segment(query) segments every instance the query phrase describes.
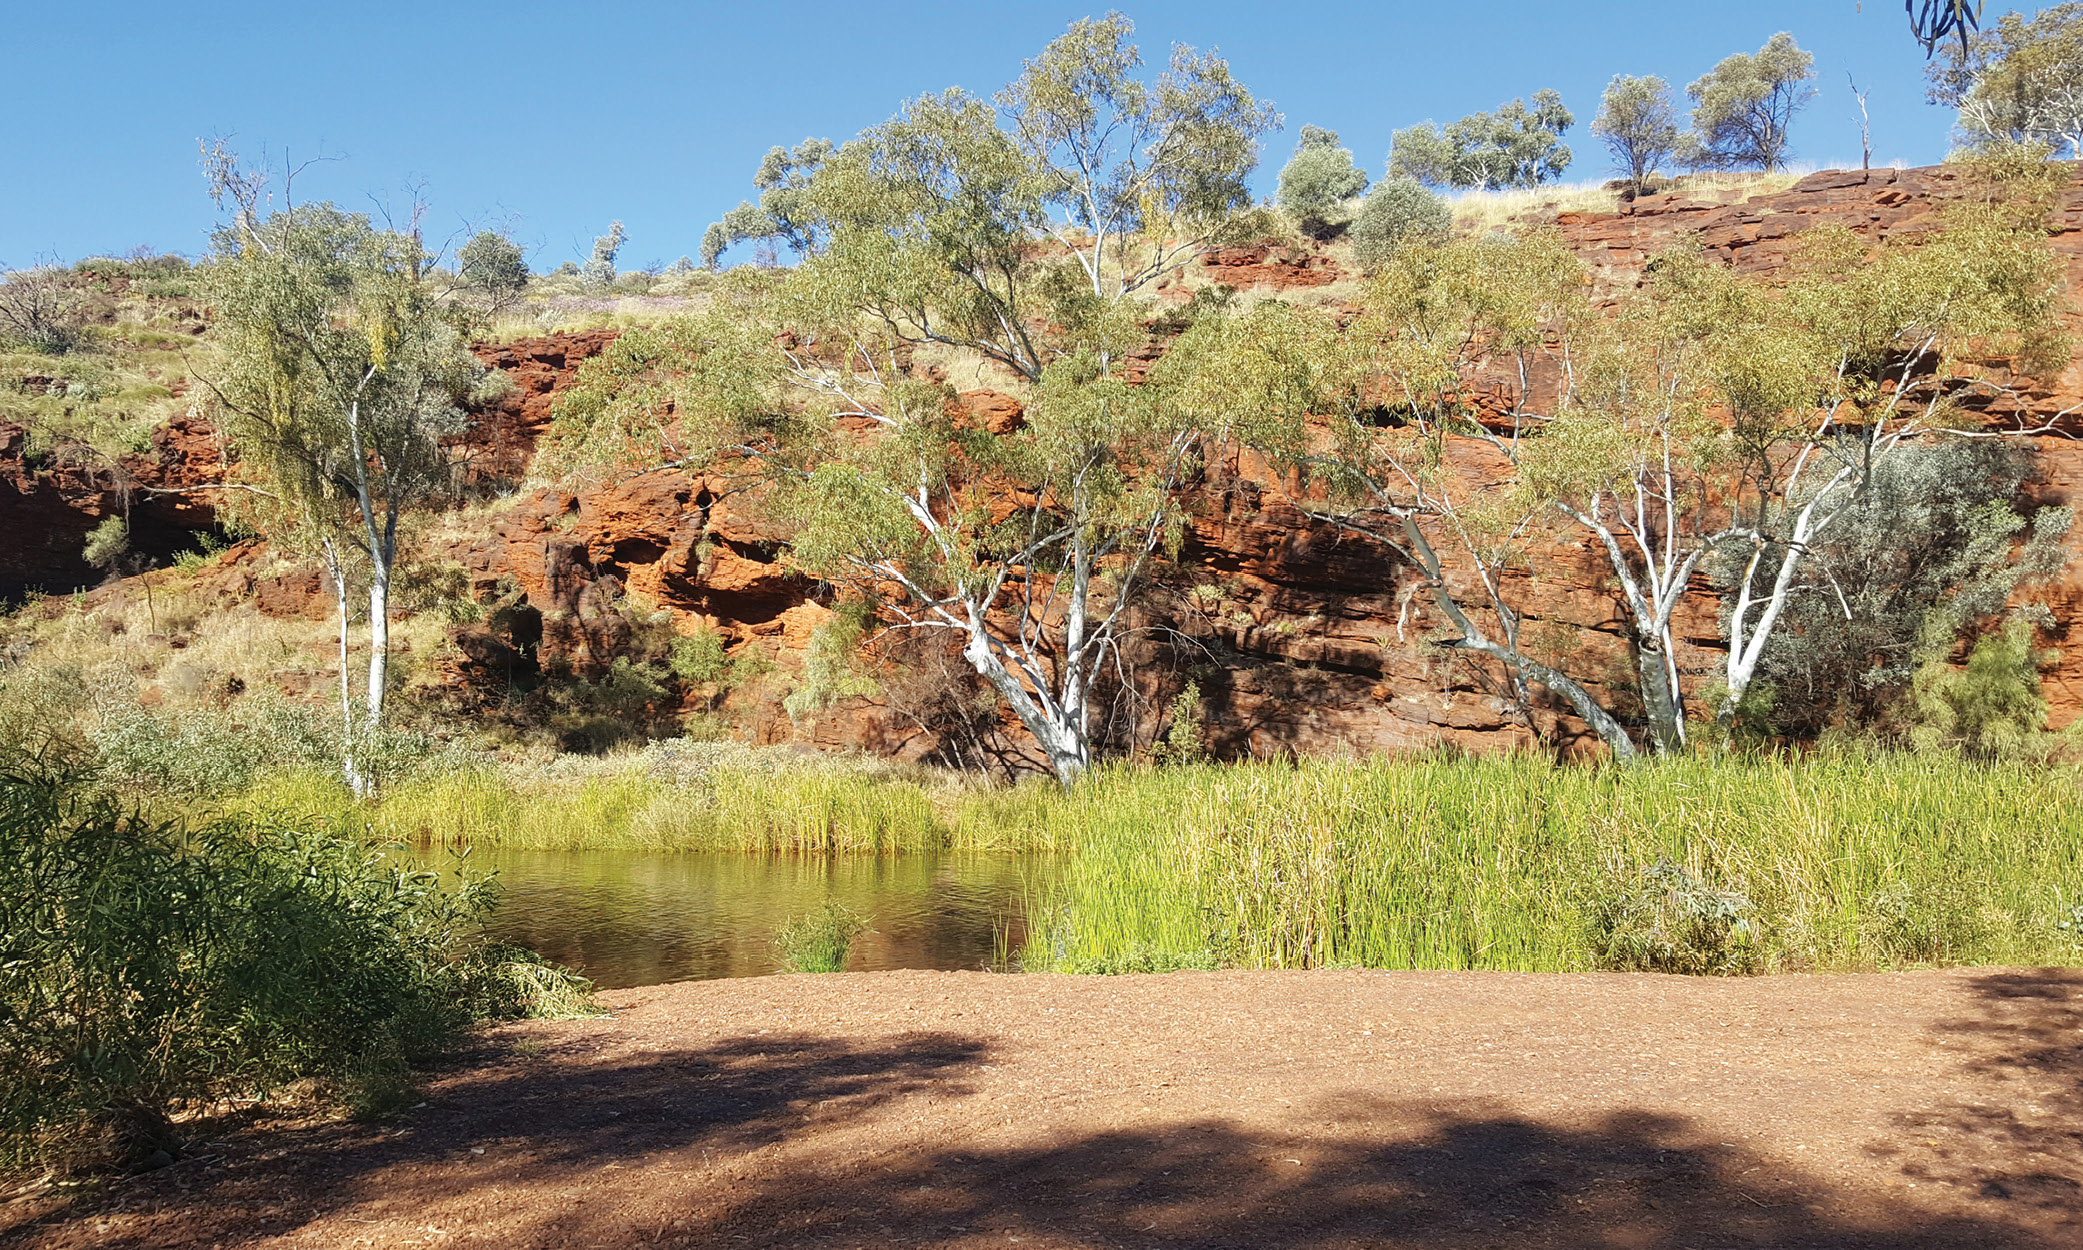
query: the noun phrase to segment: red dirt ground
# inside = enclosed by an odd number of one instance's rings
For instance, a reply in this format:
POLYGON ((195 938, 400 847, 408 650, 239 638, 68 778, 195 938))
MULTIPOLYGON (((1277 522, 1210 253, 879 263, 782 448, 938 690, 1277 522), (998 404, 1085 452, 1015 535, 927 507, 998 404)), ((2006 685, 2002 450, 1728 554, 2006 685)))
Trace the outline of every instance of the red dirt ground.
POLYGON ((33 1247, 371 1246, 1536 1247, 2083 1247, 2083 971, 1981 970, 1744 979, 1337 971, 1192 973, 1112 978, 914 972, 696 982, 607 993, 615 1019, 500 1026, 429 1081, 425 1104, 390 1123, 247 1128, 183 1162, 57 1209, 25 1200, 0 1208, 0 1237, 33 1247))

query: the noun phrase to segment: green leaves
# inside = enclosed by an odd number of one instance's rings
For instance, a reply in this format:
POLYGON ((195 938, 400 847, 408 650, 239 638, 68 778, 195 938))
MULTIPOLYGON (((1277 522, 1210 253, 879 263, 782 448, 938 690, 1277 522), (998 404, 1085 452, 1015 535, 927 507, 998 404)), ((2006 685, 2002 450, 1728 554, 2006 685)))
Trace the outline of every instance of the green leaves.
POLYGON ((1789 33, 1779 31, 1755 54, 1733 54, 1686 88, 1693 105, 1693 133, 1685 156, 1689 163, 1704 168, 1758 167, 1770 171, 1784 166, 1788 150, 1788 129, 1792 116, 1816 93, 1808 84, 1814 77, 1813 56, 1799 48, 1789 33))
POLYGON ((1475 112, 1443 127, 1429 122, 1393 132, 1388 171, 1390 178, 1408 177, 1426 185, 1492 190, 1508 187, 1531 187, 1557 179, 1572 161, 1572 152, 1560 140, 1575 121, 1556 91, 1543 89, 1534 93, 1532 108, 1516 98, 1492 113, 1475 112))

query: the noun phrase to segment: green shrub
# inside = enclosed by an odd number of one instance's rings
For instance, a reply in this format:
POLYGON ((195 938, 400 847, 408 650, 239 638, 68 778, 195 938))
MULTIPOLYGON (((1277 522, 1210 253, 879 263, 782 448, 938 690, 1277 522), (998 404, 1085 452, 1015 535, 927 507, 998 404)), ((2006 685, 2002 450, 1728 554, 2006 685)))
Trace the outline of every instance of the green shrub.
POLYGON ((1380 183, 1364 202, 1359 215, 1350 230, 1355 256, 1363 269, 1372 272, 1384 265, 1404 244, 1444 238, 1452 226, 1452 213, 1446 202, 1411 178, 1391 178, 1380 183))
POLYGON ((1914 673, 1909 699, 1913 724, 1909 737, 1920 751, 1960 750, 1978 758, 2028 758, 2043 754, 2051 745, 2044 729, 2048 711, 2039 672, 2044 657, 2033 645, 2033 627, 2028 620, 2013 618, 1999 631, 1977 639, 1964 669, 1954 669, 1943 654, 1932 655, 1914 673))
POLYGON ((1622 971, 1651 971, 1699 975, 1742 974, 1754 971, 1758 961, 1753 903, 1740 892, 1711 888, 1681 864, 1657 863, 1640 871, 1613 871, 1588 907, 1592 947, 1601 967, 1622 971))
POLYGON ((152 1163, 180 1153, 176 1113, 231 1095, 267 1095, 297 1081, 316 1081, 360 1109, 379 1109, 409 1085, 410 1069, 477 1013, 520 1011, 566 1001, 550 982, 560 974, 512 971, 522 961, 503 952, 474 956, 472 946, 494 894, 483 879, 444 890, 436 874, 365 849, 358 841, 264 819, 224 819, 196 827, 144 819, 65 776, 20 763, 0 768, 0 1155, 8 1163, 152 1163))
POLYGON ((854 939, 867 928, 867 921, 837 901, 827 901, 821 909, 802 917, 790 918, 775 932, 774 945, 787 971, 802 973, 830 973, 844 970, 854 939))
POLYGON ((1276 197, 1277 206, 1290 215, 1304 231, 1314 237, 1325 238, 1352 216, 1346 204, 1364 193, 1369 179, 1355 164, 1351 150, 1338 147, 1338 133, 1310 125, 1303 126, 1293 157, 1280 172, 1276 197))

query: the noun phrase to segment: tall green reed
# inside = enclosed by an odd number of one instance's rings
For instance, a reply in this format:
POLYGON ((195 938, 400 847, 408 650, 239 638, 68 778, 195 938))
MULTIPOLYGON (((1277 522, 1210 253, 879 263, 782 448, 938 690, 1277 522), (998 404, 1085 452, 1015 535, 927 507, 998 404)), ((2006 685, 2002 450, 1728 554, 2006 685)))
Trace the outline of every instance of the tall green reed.
POLYGON ((1199 962, 1259 967, 1364 966, 1415 968, 1589 969, 1610 963, 1611 935, 1597 931, 1613 897, 1639 888, 1645 871, 1662 865, 1745 904, 1759 968, 1855 968, 1938 962, 2075 962, 2080 952, 2059 922, 2083 902, 2083 798, 2075 771, 1848 754, 1800 760, 1682 759, 1628 767, 1557 767, 1529 758, 1336 761, 1103 773, 1071 799, 1079 851, 1036 904, 1040 917, 1023 959, 1029 967, 1099 969, 1199 962))

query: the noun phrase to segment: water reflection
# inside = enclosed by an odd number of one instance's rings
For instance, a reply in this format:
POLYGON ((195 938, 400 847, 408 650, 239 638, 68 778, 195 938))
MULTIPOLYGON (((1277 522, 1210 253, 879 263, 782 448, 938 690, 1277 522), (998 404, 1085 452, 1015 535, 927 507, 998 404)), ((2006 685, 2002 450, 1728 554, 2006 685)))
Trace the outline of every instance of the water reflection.
POLYGON ((473 871, 497 870, 504 894, 491 931, 579 969, 605 988, 769 973, 780 966, 770 944, 775 927, 834 898, 869 919, 871 929, 856 941, 847 970, 984 968, 1025 939, 1023 900, 1050 872, 1047 857, 963 855, 822 858, 606 851, 533 851, 478 848, 468 861, 473 871))

